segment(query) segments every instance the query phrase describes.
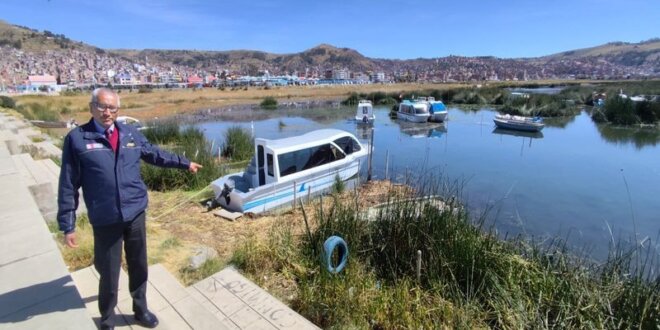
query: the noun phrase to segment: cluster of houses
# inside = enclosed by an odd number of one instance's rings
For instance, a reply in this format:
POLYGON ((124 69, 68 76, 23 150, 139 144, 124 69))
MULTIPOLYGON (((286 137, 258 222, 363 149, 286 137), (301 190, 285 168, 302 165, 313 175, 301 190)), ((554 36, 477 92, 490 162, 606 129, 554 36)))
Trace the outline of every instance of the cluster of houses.
POLYGON ((180 65, 169 65, 151 64, 146 57, 142 65, 129 60, 102 52, 96 53, 75 49, 48 51, 43 54, 24 51, 7 46, 0 46, 0 93, 23 93, 56 92, 73 88, 90 88, 94 86, 112 86, 116 88, 138 88, 142 87, 159 88, 192 88, 230 86, 275 86, 298 85, 349 84, 360 84, 389 82, 384 72, 364 73, 352 72, 347 69, 320 70, 308 70, 299 74, 295 72, 289 75, 272 75, 266 70, 260 71, 259 75, 249 76, 219 68, 213 72, 196 69, 180 65))

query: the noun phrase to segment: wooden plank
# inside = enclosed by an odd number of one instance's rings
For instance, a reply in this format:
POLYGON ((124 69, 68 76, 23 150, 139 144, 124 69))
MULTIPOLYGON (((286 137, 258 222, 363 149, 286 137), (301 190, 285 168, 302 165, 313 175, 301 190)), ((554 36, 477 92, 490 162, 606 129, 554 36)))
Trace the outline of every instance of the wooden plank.
POLYGON ((214 215, 220 217, 224 218, 231 221, 234 221, 239 218, 243 216, 243 213, 239 212, 231 212, 227 210, 221 208, 220 210, 213 212, 214 215))

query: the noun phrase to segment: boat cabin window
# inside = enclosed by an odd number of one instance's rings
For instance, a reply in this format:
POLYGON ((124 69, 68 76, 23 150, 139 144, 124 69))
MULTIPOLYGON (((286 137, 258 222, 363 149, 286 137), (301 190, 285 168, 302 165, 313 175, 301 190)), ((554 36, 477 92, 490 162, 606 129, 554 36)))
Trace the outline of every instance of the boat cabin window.
POLYGON ((346 136, 335 140, 334 143, 340 147, 344 152, 347 155, 354 153, 352 152, 360 151, 361 149, 360 144, 354 139, 348 136, 346 136))
POLYGON ((258 168, 259 186, 261 186, 265 184, 265 180, 264 161, 264 147, 260 144, 257 148, 257 158, 258 168))
POLYGON ((278 155, 278 159, 281 177, 330 163, 344 158, 345 154, 333 145, 329 144, 325 144, 323 145, 317 146, 291 152, 278 155))
POLYGON ((365 114, 369 114, 369 107, 365 106, 363 107, 362 108, 362 113, 365 114))
POLYGON ((269 153, 268 155, 267 153, 267 174, 272 177, 273 176, 274 176, 273 157, 273 155, 269 153))

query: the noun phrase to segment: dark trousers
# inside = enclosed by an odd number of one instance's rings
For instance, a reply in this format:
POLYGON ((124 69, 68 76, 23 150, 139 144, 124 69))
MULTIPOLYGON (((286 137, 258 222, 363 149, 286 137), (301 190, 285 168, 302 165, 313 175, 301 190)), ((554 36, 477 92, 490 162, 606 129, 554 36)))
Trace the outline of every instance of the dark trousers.
POLYGON ((117 303, 118 286, 122 255, 122 244, 123 242, 128 270, 130 293, 133 299, 133 313, 142 313, 147 311, 146 292, 148 273, 145 220, 145 212, 143 212, 132 221, 106 226, 93 227, 94 239, 94 265, 100 276, 98 300, 99 309, 101 316, 101 328, 114 326, 114 309, 117 303))

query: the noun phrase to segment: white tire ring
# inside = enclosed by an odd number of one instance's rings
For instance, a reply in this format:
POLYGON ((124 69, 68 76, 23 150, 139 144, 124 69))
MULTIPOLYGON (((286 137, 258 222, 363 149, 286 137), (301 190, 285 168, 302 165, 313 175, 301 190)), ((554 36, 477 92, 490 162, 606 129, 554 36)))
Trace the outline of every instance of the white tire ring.
POLYGON ((324 259, 326 266, 327 270, 331 273, 338 273, 342 271, 345 267, 347 263, 348 253, 349 253, 347 244, 341 237, 337 236, 331 236, 325 241, 323 245, 324 249, 324 259), (335 266, 332 263, 332 255, 335 249, 339 248, 339 258, 340 260, 339 265, 335 266))

